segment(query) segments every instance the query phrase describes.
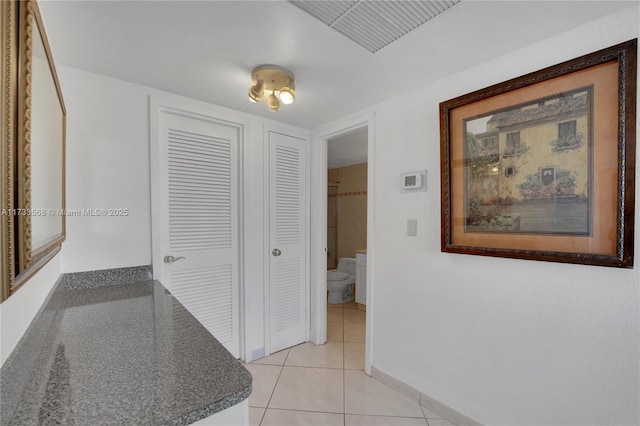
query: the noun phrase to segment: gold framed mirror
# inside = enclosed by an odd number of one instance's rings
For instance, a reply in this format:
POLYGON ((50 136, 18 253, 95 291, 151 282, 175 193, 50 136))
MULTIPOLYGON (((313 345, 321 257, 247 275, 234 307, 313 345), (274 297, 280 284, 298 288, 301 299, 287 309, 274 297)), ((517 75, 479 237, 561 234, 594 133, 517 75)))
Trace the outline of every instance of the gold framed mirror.
POLYGON ((59 251, 65 238, 65 165, 66 111, 51 51, 37 3, 33 0, 28 1, 2 1, 2 74, 3 78, 2 97, 2 125, 3 129, 2 150, 2 234, 2 301, 10 296, 59 251))

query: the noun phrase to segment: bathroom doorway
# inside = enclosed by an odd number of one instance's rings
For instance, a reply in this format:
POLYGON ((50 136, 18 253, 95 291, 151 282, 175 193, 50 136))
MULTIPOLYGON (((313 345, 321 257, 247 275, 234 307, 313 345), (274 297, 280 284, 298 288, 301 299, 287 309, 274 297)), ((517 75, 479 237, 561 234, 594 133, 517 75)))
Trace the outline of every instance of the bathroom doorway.
POLYGON ((327 314, 327 342, 341 342, 344 349, 345 359, 345 368, 364 370, 365 363, 366 309, 366 264, 367 240, 368 139, 368 127, 364 126, 340 134, 327 140, 327 314))
MULTIPOLYGON (((366 273, 366 288, 365 307, 366 311, 359 311, 365 313, 364 326, 364 372, 371 375, 371 364, 374 330, 373 314, 375 307, 375 256, 374 209, 375 201, 375 114, 370 112, 345 118, 317 129, 312 133, 311 156, 311 189, 310 203, 311 207, 310 248, 311 261, 310 266, 310 341, 316 345, 322 345, 328 341, 328 311, 335 308, 328 307, 327 264, 327 221, 328 205, 329 141, 334 141, 341 136, 359 129, 366 129, 367 154, 365 158, 367 163, 366 210, 366 250, 367 261, 366 266, 362 265, 359 270, 366 273)), ((345 326, 347 322, 352 323, 350 315, 344 316, 344 304, 334 306, 342 306, 342 338, 344 342, 345 326)), ((337 241, 336 258, 340 259, 340 226, 337 222, 337 241)), ((340 314, 331 314, 333 322, 339 323, 340 314)), ((341 189, 338 184, 336 199, 341 199, 341 189)), ((347 326, 346 332, 349 333, 353 327, 347 326)), ((336 204, 336 209, 340 210, 340 205, 336 204)), ((355 312, 357 309, 346 309, 355 312)))
POLYGON ((358 251, 365 252, 367 247, 368 151, 368 127, 364 126, 346 132, 327 140, 327 270, 336 269, 341 258, 355 258, 358 251))

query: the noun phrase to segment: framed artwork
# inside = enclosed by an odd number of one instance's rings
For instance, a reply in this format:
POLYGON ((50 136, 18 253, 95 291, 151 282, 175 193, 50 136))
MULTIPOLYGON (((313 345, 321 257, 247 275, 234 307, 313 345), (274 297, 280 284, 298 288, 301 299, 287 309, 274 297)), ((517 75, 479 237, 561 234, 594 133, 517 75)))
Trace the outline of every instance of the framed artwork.
POLYGON ((3 60, 0 69, 2 80, 0 123, 3 129, 0 147, 0 183, 2 196, 0 200, 0 227, 2 234, 0 241, 0 255, 2 259, 0 267, 0 302, 14 293, 59 252, 66 235, 65 208, 65 166, 66 110, 53 58, 38 5, 35 0, 0 1, 0 49, 3 60))
POLYGON ((441 154, 441 250, 445 252, 632 268, 634 228, 637 39, 440 103, 441 154))

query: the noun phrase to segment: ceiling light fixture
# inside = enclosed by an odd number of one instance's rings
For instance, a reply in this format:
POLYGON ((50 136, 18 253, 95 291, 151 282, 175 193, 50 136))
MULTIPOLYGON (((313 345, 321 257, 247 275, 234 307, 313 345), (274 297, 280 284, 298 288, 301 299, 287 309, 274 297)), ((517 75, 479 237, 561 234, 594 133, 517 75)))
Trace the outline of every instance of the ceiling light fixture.
POLYGON ((252 85, 249 90, 248 94, 249 98, 252 102, 259 102, 266 98, 269 111, 275 112, 279 110, 282 104, 289 105, 295 100, 295 83, 293 73, 281 67, 273 65, 262 65, 252 69, 252 85))

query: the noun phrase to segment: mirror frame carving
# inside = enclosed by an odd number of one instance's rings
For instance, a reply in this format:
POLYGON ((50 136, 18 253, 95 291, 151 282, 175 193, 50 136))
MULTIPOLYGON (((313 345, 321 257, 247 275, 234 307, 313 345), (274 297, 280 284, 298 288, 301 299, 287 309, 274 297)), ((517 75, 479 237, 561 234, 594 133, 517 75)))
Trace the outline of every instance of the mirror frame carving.
POLYGON ((52 55, 38 6, 35 0, 17 1, 0 1, 0 22, 4 29, 2 35, 2 62, 0 69, 3 80, 1 114, 2 127, 1 172, 0 181, 3 195, 0 201, 2 236, 0 251, 2 258, 0 301, 4 301, 59 252, 66 235, 65 214, 58 214, 65 211, 65 154, 66 132, 66 110, 52 55), (61 217, 61 233, 41 247, 32 247, 31 236, 31 134, 32 118, 31 114, 33 63, 33 42, 39 42, 38 34, 44 47, 60 107, 62 118, 62 134, 58 137, 51 135, 52 143, 60 143, 62 155, 61 164, 61 206, 55 206, 57 215, 61 217))

